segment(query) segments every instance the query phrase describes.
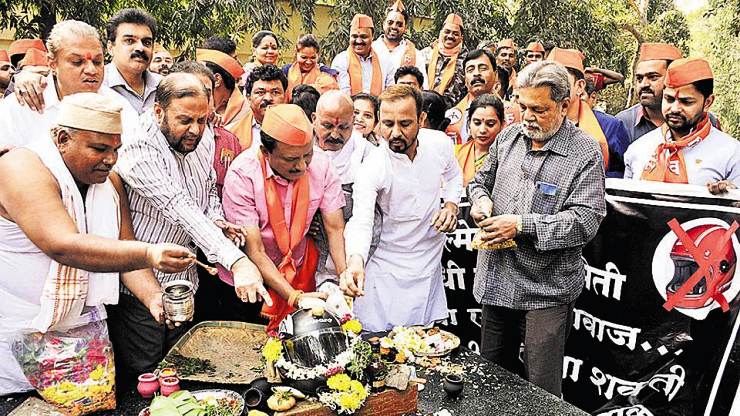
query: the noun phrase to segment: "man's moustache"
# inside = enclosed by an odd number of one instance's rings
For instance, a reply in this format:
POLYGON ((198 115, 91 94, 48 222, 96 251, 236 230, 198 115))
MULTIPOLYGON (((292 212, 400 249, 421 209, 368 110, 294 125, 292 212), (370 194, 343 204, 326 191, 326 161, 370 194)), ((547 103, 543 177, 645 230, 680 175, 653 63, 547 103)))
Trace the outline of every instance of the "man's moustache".
POLYGON ((329 137, 325 139, 326 144, 327 143, 344 144, 344 139, 341 138, 329 137))
POLYGON ((640 90, 640 94, 647 93, 649 93, 655 95, 654 91, 651 91, 653 90, 649 88, 645 88, 640 90))
POLYGON ((145 52, 139 51, 135 51, 131 54, 131 58, 141 58, 145 60, 149 59, 148 58, 147 54, 145 52))

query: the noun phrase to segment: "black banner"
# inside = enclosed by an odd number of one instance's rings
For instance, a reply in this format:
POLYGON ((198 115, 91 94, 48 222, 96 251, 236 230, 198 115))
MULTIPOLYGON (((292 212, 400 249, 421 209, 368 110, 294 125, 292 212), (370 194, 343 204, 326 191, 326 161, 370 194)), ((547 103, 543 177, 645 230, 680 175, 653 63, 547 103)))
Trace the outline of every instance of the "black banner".
MULTIPOLYGON (((565 400, 595 415, 728 415, 738 386, 738 361, 736 343, 739 319, 740 268, 737 263, 740 252, 738 221, 740 210, 739 198, 714 198, 695 187, 609 180, 607 190, 608 213, 596 237, 584 250, 586 273, 585 287, 576 304, 573 323, 564 361, 563 384, 565 400)), ((450 312, 447 328, 462 338, 462 343, 477 351, 480 338, 480 307, 471 296, 477 257, 470 244, 476 230, 468 216, 469 204, 463 202, 457 231, 449 234, 443 255, 444 278, 450 312)))

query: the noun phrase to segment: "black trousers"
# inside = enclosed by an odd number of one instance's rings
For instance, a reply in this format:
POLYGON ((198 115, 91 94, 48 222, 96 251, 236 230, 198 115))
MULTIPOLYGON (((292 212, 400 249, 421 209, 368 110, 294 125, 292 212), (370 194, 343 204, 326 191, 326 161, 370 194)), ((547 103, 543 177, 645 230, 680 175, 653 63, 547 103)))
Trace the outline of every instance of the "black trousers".
POLYGON ((515 373, 520 373, 519 352, 520 344, 524 342, 524 363, 523 376, 532 383, 559 397, 562 392, 562 373, 565 344, 573 322, 573 309, 575 301, 569 304, 537 310, 526 311, 488 305, 482 305, 481 356, 515 373))
POLYGON ((139 374, 154 370, 170 349, 189 328, 188 324, 172 329, 163 324, 158 324, 149 311, 138 299, 133 296, 121 293, 118 304, 107 306, 109 331, 114 351, 118 385, 133 386, 139 374))

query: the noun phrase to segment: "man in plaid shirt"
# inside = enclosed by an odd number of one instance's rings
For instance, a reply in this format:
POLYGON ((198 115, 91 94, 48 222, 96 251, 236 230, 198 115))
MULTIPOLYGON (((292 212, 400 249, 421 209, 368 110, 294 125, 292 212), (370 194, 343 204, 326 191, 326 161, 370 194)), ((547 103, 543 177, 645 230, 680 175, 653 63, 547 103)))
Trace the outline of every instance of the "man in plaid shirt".
POLYGON ((518 77, 519 104, 523 120, 501 132, 491 147, 487 161, 467 188, 472 205, 471 215, 480 229, 483 242, 500 243, 513 239, 518 247, 511 249, 479 251, 473 294, 482 305, 482 332, 481 355, 511 370, 516 368, 520 342, 524 340, 524 372, 528 380, 556 395, 561 395, 564 347, 572 322, 573 306, 583 287, 585 270, 581 259, 582 247, 594 237, 605 214, 603 161, 598 143, 566 118, 570 97, 570 88, 566 69, 558 63, 538 62, 527 66, 518 77))

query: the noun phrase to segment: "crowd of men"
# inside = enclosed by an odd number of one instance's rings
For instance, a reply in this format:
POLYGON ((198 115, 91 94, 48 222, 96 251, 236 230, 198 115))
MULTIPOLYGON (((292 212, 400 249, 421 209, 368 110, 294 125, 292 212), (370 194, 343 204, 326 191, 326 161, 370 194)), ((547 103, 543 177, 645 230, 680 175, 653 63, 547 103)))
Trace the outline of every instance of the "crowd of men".
POLYGON ((254 60, 243 65, 236 59, 236 45, 230 39, 211 37, 196 51, 194 60, 176 59, 157 43, 157 22, 143 10, 123 9, 107 21, 105 47, 98 31, 84 22, 69 20, 56 24, 46 40, 18 39, 0 57, 0 178, 0 395, 32 389, 10 351, 16 333, 60 330, 107 318, 121 380, 152 370, 189 326, 167 324, 162 307, 162 285, 175 280, 189 280, 196 288, 196 319, 266 320, 269 330, 296 307, 315 306, 338 292, 355 297, 354 312, 367 331, 386 331, 397 325, 429 325, 448 316, 440 262, 446 234, 457 227, 459 204, 466 191, 484 245, 516 241, 516 249, 480 249, 473 294, 483 306, 482 355, 510 369, 519 358, 519 342, 524 341, 525 378, 560 396, 562 359, 575 301, 584 284, 581 248, 594 237, 605 214, 605 177, 702 185, 713 193, 725 193, 740 181, 740 143, 721 131, 710 109, 714 99, 712 70, 704 59, 686 58, 671 44, 642 44, 634 77, 639 102, 615 116, 591 108, 593 93, 619 78, 619 74, 585 66, 583 52, 532 41, 521 55, 512 39, 485 43, 470 52, 464 48, 465 22, 450 13, 433 45, 420 49, 405 36, 410 17, 400 0, 389 8, 379 37, 369 16, 357 15, 351 20, 348 46, 325 67, 317 38, 306 34, 297 41, 293 62, 278 68, 278 37, 264 30, 252 37, 254 60), (195 267, 195 259, 219 266, 216 278, 195 267))

